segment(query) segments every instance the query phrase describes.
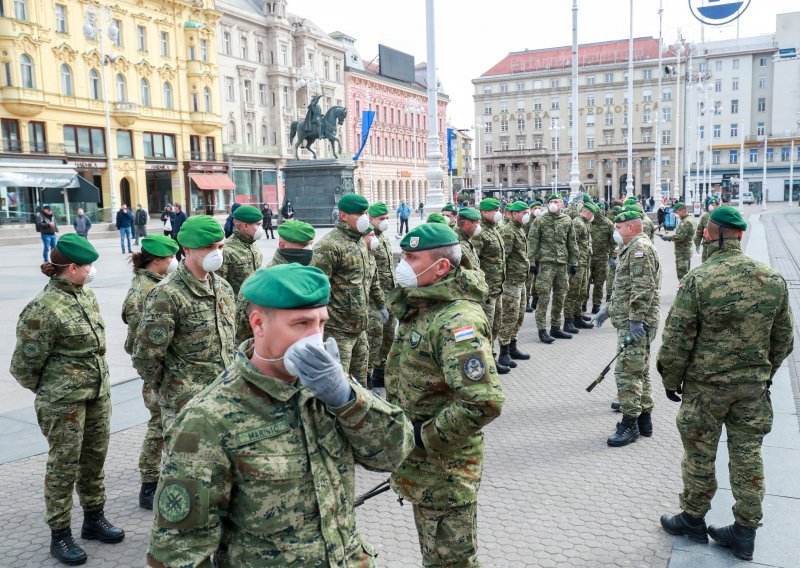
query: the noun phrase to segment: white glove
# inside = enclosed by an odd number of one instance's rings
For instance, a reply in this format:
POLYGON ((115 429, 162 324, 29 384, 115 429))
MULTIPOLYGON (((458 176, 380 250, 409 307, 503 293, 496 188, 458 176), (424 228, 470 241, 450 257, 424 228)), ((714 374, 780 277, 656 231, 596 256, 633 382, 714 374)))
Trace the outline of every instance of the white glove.
POLYGON ((609 317, 607 306, 603 306, 598 313, 593 316, 591 320, 591 323, 595 324, 598 329, 602 327, 603 324, 609 317))
POLYGON ((290 354, 291 362, 295 366, 301 384, 309 390, 312 395, 331 407, 341 407, 351 399, 353 392, 340 361, 338 346, 335 339, 331 337, 324 344, 324 348, 316 344, 308 344, 301 347, 290 354))
POLYGON ((386 307, 382 307, 380 310, 381 324, 385 326, 388 322, 390 317, 388 309, 386 307))

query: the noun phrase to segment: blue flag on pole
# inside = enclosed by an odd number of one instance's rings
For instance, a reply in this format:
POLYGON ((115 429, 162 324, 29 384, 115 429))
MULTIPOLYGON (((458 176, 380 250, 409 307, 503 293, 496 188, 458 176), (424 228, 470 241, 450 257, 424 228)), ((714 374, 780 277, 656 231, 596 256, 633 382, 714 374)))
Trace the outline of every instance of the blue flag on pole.
POLYGON ((366 144, 375 115, 375 111, 362 111, 362 131, 361 144, 358 152, 354 155, 353 159, 354 161, 358 160, 366 144))
POLYGON ((447 152, 448 168, 448 172, 453 172, 453 149, 452 145, 454 136, 454 128, 447 128, 447 152))

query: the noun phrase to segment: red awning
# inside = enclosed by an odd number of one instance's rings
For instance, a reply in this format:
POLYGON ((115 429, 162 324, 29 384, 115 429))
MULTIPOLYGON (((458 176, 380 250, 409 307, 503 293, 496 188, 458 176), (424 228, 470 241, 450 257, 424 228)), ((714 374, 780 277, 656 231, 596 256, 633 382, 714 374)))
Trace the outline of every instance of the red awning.
POLYGON ((203 190, 235 190, 236 186, 232 180, 225 174, 190 174, 190 177, 198 187, 203 190))

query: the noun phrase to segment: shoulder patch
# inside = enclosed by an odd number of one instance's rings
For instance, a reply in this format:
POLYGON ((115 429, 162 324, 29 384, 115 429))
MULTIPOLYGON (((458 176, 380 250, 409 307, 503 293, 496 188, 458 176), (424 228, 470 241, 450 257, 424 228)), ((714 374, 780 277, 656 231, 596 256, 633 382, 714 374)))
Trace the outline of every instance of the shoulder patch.
POLYGON ((644 251, 635 251, 634 254, 634 258, 640 258, 644 257, 645 254, 644 251))
POLYGON ((39 330, 41 327, 41 320, 37 319, 29 319, 25 322, 30 330, 39 330))
POLYGON ((274 437, 290 429, 289 422, 285 419, 281 419, 274 423, 254 429, 236 434, 237 448, 263 439, 274 437))
POLYGON ((476 336, 473 324, 468 326, 465 326, 455 330, 454 331, 455 342, 459 342, 470 339, 476 336))
POLYGON ((166 341, 167 337, 167 331, 163 325, 153 325, 148 332, 148 340, 154 345, 158 345, 162 344, 166 341))
POLYGON ((633 265, 632 272, 635 275, 641 275, 644 271, 644 269, 641 263, 637 263, 633 265))
POLYGON ((199 437, 197 433, 191 432, 180 432, 177 437, 172 449, 174 452, 187 453, 196 453, 199 448, 199 437))
POLYGON ((41 351, 37 342, 29 341, 24 343, 22 347, 22 351, 25 356, 29 358, 35 358, 39 356, 41 351))
POLYGON ((412 330, 409 336, 409 343, 412 348, 417 348, 422 338, 421 334, 416 331, 417 330, 412 330))
POLYGON ((193 500, 188 485, 190 480, 181 480, 177 481, 172 481, 166 484, 161 491, 157 502, 158 514, 163 520, 172 525, 180 523, 188 517, 192 509, 193 500))
POLYGON ((483 356, 481 353, 471 353, 459 357, 458 364, 463 377, 473 382, 481 382, 487 377, 487 366, 483 356))

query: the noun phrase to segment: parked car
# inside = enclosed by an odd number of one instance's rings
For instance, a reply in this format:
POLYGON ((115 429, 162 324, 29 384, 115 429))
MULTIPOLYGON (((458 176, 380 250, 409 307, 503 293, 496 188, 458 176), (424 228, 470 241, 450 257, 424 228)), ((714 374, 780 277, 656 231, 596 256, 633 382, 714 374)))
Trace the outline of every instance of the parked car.
POLYGON ((754 204, 755 202, 754 194, 751 192, 743 192, 742 197, 743 203, 746 204, 754 204))

